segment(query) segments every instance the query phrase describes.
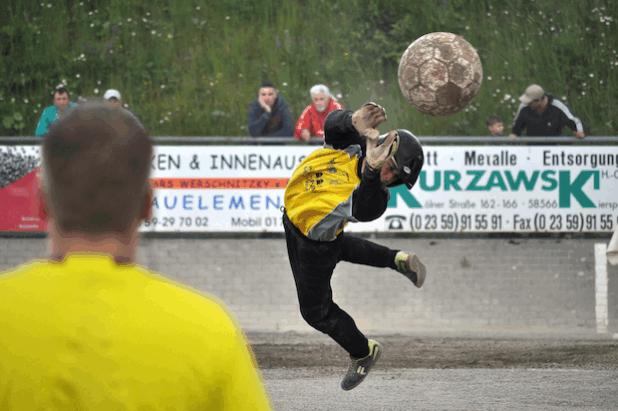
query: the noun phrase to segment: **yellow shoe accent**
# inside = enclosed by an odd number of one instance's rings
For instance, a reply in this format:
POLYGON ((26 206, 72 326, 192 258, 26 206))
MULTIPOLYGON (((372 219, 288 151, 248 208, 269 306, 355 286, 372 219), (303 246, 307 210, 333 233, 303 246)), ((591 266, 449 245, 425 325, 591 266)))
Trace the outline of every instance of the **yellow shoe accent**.
POLYGON ((403 274, 413 282, 416 287, 420 288, 424 283, 426 276, 426 268, 424 264, 420 262, 420 260, 416 254, 409 254, 401 251, 397 253, 395 260, 395 264, 397 268, 397 271, 403 274))

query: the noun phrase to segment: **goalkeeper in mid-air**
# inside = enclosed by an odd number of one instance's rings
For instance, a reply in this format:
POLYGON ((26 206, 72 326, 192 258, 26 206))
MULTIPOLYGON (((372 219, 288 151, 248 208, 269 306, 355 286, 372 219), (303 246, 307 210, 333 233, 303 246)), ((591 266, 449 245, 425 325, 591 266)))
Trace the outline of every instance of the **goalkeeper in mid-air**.
POLYGON ((377 267, 389 267, 403 274, 418 287, 422 287, 426 274, 426 268, 415 254, 391 249, 362 238, 345 234, 343 230, 348 222, 369 221, 377 219, 385 212, 390 195, 388 188, 404 184, 411 189, 416 182, 424 162, 422 147, 416 137, 407 130, 398 129, 381 136, 376 127, 387 120, 385 110, 377 104, 367 103, 355 112, 339 110, 330 113, 324 124, 324 146, 311 154, 297 167, 286 188, 283 221, 289 258, 295 281, 302 316, 311 326, 331 337, 350 354, 351 363, 341 385, 344 390, 349 390, 361 383, 381 354, 381 347, 376 341, 368 340, 357 327, 353 319, 333 301, 330 281, 335 267, 340 260, 377 267))

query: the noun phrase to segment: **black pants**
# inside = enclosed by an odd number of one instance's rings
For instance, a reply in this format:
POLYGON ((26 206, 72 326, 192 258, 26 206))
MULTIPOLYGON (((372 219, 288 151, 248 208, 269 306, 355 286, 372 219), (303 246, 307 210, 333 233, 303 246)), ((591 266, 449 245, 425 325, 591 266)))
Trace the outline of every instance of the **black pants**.
POLYGON ((335 267, 339 261, 344 261, 377 267, 385 267, 396 268, 394 260, 398 250, 392 250, 359 237, 348 235, 342 232, 333 242, 322 242, 310 240, 293 225, 284 212, 283 221, 289 258, 296 285, 301 314, 308 324, 320 331, 327 334, 345 349, 351 356, 360 357, 368 356, 368 340, 360 331, 352 318, 333 301, 330 281, 335 267))

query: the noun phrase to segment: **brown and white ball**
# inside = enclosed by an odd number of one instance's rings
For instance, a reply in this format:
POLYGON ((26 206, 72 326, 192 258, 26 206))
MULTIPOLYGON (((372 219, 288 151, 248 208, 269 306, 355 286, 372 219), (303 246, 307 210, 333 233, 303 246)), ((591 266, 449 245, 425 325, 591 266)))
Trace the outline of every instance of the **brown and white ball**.
POLYGON ((433 32, 425 35, 414 41, 403 54, 399 65, 398 78, 401 91, 410 104, 423 113, 435 116, 446 116, 456 113, 466 107, 476 96, 480 89, 483 77, 483 68, 478 54, 473 46, 460 36, 446 32, 433 32))

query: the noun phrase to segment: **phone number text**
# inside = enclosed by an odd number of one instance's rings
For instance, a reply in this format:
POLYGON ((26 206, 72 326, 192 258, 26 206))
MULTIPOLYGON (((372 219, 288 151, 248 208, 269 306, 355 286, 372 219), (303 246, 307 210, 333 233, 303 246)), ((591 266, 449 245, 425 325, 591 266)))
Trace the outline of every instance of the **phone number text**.
POLYGON ((180 216, 181 217, 152 217, 141 221, 141 226, 147 228, 151 228, 151 229, 160 227, 163 228, 183 228, 188 227, 207 228, 209 225, 208 217, 194 217, 188 216, 184 217, 180 216))
MULTIPOLYGON (((420 232, 443 231, 532 231, 542 232, 561 231, 577 232, 586 231, 606 231, 613 230, 618 224, 618 218, 611 214, 586 214, 582 213, 554 214, 536 213, 532 215, 513 214, 508 216, 500 214, 480 214, 462 213, 440 214, 422 214, 412 213, 408 219, 407 224, 410 230, 420 232)), ((390 229, 406 229, 405 225, 402 220, 399 225, 390 227, 390 229)))

